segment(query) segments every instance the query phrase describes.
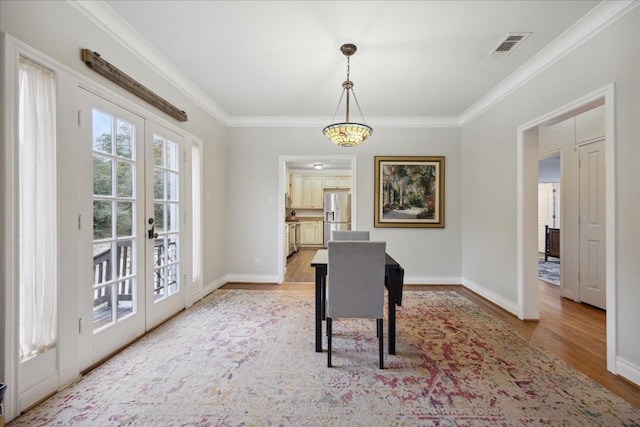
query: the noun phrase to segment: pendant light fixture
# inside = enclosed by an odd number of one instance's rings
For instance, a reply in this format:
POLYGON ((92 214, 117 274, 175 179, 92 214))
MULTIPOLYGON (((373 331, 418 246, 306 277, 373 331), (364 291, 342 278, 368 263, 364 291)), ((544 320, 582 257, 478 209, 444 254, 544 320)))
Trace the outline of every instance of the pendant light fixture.
POLYGON ((350 57, 357 51, 357 47, 353 44, 343 44, 340 49, 343 54, 347 57, 347 80, 342 83, 343 90, 333 119, 335 120, 335 116, 339 109, 343 98, 346 92, 346 120, 343 122, 334 123, 327 126, 323 129, 323 134, 336 145, 344 147, 351 147, 356 146, 363 142, 372 134, 373 130, 371 127, 363 123, 350 122, 350 96, 352 94, 364 123, 364 118, 355 94, 353 90, 354 85, 350 78, 350 57))

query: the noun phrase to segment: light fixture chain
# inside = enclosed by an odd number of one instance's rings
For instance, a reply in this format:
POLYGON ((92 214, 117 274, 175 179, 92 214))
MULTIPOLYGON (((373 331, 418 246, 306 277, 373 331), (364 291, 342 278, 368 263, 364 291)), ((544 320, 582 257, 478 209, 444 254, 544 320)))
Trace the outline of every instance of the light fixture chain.
POLYGON ((347 81, 351 80, 350 79, 350 58, 351 57, 347 56, 347 81))
POLYGON ((333 117, 331 121, 334 122, 340 107, 342 101, 345 93, 346 89, 343 88, 337 107, 334 113, 333 117))
POLYGON ((366 124, 366 121, 358 102, 357 97, 352 87, 351 91, 353 95, 353 97, 356 103, 356 105, 361 116, 364 124, 366 124))

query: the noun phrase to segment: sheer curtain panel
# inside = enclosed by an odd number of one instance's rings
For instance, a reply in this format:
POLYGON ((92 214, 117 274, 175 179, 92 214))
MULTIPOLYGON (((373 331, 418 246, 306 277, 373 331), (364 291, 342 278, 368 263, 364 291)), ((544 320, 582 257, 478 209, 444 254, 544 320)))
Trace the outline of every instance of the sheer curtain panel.
POLYGON ((193 281, 200 280, 202 271, 201 259, 202 247, 202 237, 201 198, 201 147, 197 144, 192 144, 192 151, 192 226, 193 248, 192 255, 193 281))
POLYGON ((57 331, 57 284, 58 280, 57 261, 57 218, 56 129, 56 85, 54 72, 21 56, 19 63, 19 236, 19 301, 19 319, 20 361, 25 360, 55 346, 57 331))

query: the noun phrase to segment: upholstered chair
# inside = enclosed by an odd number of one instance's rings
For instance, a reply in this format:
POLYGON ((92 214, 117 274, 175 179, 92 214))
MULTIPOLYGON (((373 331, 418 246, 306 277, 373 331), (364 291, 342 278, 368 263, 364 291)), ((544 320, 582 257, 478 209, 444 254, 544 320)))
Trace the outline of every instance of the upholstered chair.
POLYGON ((331 238, 333 240, 350 240, 357 241, 364 240, 369 241, 369 231, 359 231, 355 230, 341 231, 337 231, 332 231, 331 238))
POLYGON ((383 325, 386 242, 360 241, 343 241, 333 240, 328 242, 328 273, 327 306, 328 367, 332 367, 332 321, 337 318, 361 318, 376 319, 376 326, 379 343, 379 363, 380 369, 384 369, 383 347, 383 325))

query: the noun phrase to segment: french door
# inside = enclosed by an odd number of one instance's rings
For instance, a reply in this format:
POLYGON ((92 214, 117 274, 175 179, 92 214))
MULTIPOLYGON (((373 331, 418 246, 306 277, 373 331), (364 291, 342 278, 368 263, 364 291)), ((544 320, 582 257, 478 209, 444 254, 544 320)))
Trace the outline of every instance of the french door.
POLYGON ((78 195, 81 213, 78 219, 80 231, 79 251, 80 313, 81 369, 85 369, 105 358, 186 306, 181 278, 181 231, 180 222, 182 183, 182 142, 176 135, 84 89, 80 89, 80 102, 79 125, 80 131, 79 166, 85 179, 80 179, 78 195))
POLYGON ((185 307, 184 274, 181 270, 181 263, 183 250, 181 239, 184 221, 182 217, 181 198, 183 191, 182 167, 184 163, 184 150, 181 138, 158 125, 147 122, 146 188, 145 209, 147 213, 146 270, 150 275, 146 283, 146 328, 150 329, 185 307))

